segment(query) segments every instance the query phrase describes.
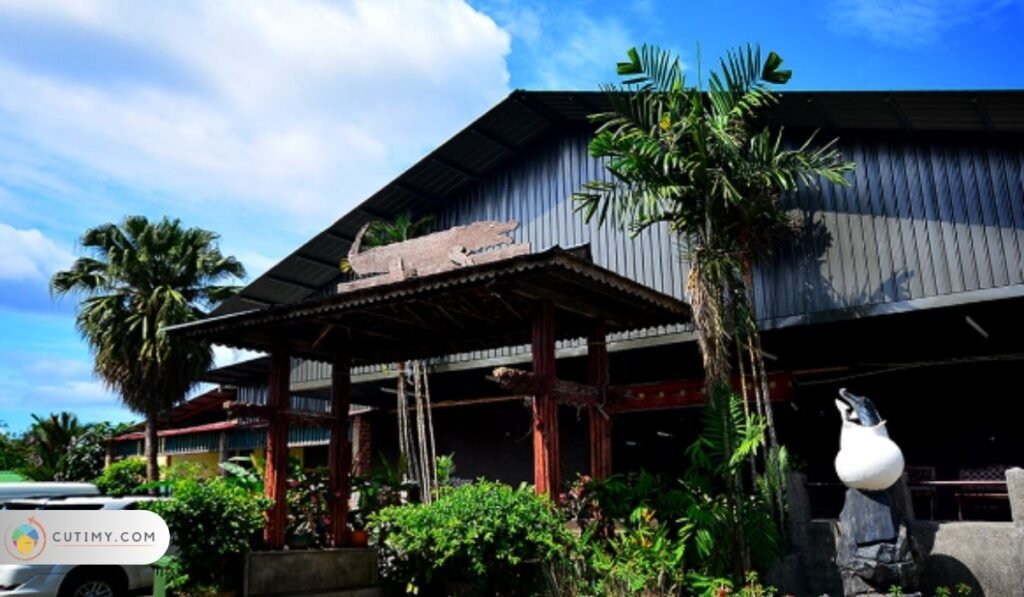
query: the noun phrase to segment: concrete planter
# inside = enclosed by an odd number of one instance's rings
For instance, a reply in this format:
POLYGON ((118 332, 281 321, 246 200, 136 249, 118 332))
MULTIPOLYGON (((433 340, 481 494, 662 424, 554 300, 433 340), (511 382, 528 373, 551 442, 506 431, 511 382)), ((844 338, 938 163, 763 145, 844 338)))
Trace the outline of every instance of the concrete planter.
POLYGON ((377 595, 378 575, 376 550, 363 548, 330 549, 252 552, 246 556, 244 572, 244 586, 243 595, 254 597, 302 594, 347 595, 377 595))

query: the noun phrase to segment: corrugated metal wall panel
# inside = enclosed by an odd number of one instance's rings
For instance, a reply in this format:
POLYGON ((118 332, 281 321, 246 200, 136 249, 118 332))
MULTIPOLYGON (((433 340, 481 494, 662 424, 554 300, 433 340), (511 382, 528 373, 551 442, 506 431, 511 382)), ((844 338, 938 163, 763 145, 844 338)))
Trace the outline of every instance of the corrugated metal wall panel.
MULTIPOLYGON (((926 140, 866 135, 842 141, 841 151, 858 165, 847 188, 805 190, 783 201, 801 223, 801 237, 780 247, 775 256, 760 264, 755 278, 759 318, 775 319, 931 297, 1024 283, 1021 261, 1024 246, 1024 193, 1021 172, 1024 167, 1020 146, 992 145, 982 139, 930 138, 926 140)), ((487 219, 517 219, 522 223, 515 240, 530 242, 535 252, 559 244, 566 247, 590 242, 595 262, 666 293, 683 298, 688 265, 677 258, 681 252, 665 227, 650 230, 633 239, 617 228, 583 224, 569 197, 587 181, 606 178, 602 163, 588 155, 586 134, 573 134, 554 140, 445 206, 436 217, 441 228, 487 219)))
POLYGON ((839 308, 860 307, 1021 284, 1020 246, 1024 231, 1017 217, 1023 201, 1020 176, 1020 150, 978 145, 887 143, 863 140, 845 144, 844 152, 859 164, 847 189, 826 188, 820 193, 805 192, 786 199, 787 205, 824 226, 825 239, 811 239, 812 227, 805 226, 803 247, 817 246, 825 250, 814 257, 784 250, 763 266, 758 279, 761 318, 814 314, 839 308), (810 289, 816 300, 805 303, 794 288, 810 289), (818 265, 809 268, 801 259, 818 265))
POLYGON ((174 436, 162 438, 162 446, 161 453, 169 455, 178 454, 195 453, 218 452, 220 443, 220 432, 208 432, 206 433, 190 434, 174 436))
MULTIPOLYGON (((922 141, 885 135, 843 138, 840 148, 846 158, 858 164, 846 187, 827 186, 820 190, 804 190, 783 200, 801 226, 801 235, 755 269, 755 297, 759 319, 766 320, 809 315, 1024 283, 1024 148, 1019 144, 990 144, 983 138, 928 137, 922 141)), ((520 221, 516 242, 529 242, 534 252, 559 244, 565 248, 590 242, 594 262, 683 300, 689 265, 680 257, 684 252, 665 226, 649 229, 635 238, 613 226, 587 225, 574 210, 570 195, 588 181, 608 178, 601 161, 588 155, 589 136, 580 132, 551 140, 442 207, 435 215, 439 229, 488 219, 520 221)), ((293 369, 293 382, 329 379, 330 365, 306 362, 293 369)), ((525 347, 456 356, 453 360, 496 357, 525 351, 525 347)))

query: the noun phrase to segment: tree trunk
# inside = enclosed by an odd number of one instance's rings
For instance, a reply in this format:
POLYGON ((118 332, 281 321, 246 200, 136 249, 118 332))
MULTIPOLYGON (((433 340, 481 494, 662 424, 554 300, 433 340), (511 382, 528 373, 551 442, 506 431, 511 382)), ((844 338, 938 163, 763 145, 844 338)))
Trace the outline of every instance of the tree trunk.
MULTIPOLYGON (((157 457, 159 445, 157 429, 157 412, 151 411, 146 414, 145 435, 145 455, 147 463, 147 483, 151 483, 159 480, 159 470, 157 457)), ((149 493, 155 493, 155 487, 149 493)))

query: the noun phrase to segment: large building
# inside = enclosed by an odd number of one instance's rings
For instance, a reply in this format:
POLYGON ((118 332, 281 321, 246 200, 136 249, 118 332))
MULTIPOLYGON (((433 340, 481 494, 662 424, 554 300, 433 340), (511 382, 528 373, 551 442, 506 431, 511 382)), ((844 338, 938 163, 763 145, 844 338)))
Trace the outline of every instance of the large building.
MULTIPOLYGON (((757 315, 764 331, 764 350, 775 384, 779 429, 800 467, 822 494, 822 510, 836 506, 826 495, 835 488, 832 466, 839 425, 832 399, 840 386, 874 398, 912 467, 926 477, 953 480, 1022 463, 1024 442, 1015 417, 999 416, 1020 397, 1024 295, 1024 91, 981 92, 802 92, 785 94, 767 118, 800 139, 819 128, 822 140, 837 136, 843 156, 857 164, 847 186, 805 190, 783 198, 802 233, 767 262, 757 264, 754 279, 757 315)), ((632 238, 615 228, 583 223, 570 198, 584 183, 608 176, 586 147, 593 131, 586 116, 608 107, 600 93, 517 91, 274 266, 216 312, 218 316, 304 304, 331 296, 348 276, 338 269, 362 226, 373 220, 390 220, 403 213, 433 217, 437 230, 484 220, 519 221, 514 237, 535 252, 586 245, 594 264, 684 302, 688 269, 682 248, 664 226, 632 238)), ((435 353, 429 358, 438 453, 453 453, 460 477, 486 476, 513 482, 535 480, 530 410, 523 397, 500 389, 489 377, 494 367, 530 364, 530 346, 518 345, 458 354, 435 353)), ((616 333, 607 339, 613 382, 663 394, 611 416, 611 470, 679 472, 699 418, 684 388, 700 387, 701 369, 693 333, 683 324, 616 333)), ((365 432, 352 435, 357 454, 394 458, 397 451, 393 366, 389 363, 362 363, 352 370, 352 404, 367 410, 354 419, 365 432)), ((589 471, 587 419, 570 407, 560 408, 561 480, 589 471)), ((291 400, 330 401, 330 360, 295 357, 291 360, 291 400)), ((266 391, 268 358, 210 373, 206 379, 259 404, 266 391)), ((586 341, 560 341, 557 352, 559 378, 586 381, 586 341)), ((196 449, 186 432, 164 439, 165 452, 196 449)), ((952 512, 953 496, 926 496, 931 508, 952 512)), ((251 430, 231 432, 250 439, 240 450, 260 448, 262 439, 251 430)), ((203 430, 208 454, 223 440, 203 430)), ((459 318, 455 318, 447 333, 464 334, 459 318)), ((300 432, 293 431, 292 446, 304 443, 300 432)))

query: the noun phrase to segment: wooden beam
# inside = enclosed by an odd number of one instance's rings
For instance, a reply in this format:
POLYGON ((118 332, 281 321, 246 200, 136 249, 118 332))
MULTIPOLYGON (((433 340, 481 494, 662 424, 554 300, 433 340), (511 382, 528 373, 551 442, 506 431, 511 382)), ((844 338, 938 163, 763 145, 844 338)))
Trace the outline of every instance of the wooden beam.
POLYGON ((313 292, 319 292, 323 288, 291 279, 271 274, 268 274, 263 277, 269 280, 313 292))
POLYGON ((332 324, 325 324, 315 340, 313 342, 311 346, 312 348, 317 349, 335 329, 335 326, 332 324))
POLYGON ((466 168, 447 159, 435 156, 431 158, 432 161, 458 174, 464 178, 476 182, 480 182, 480 176, 476 173, 471 171, 466 168))
MULTIPOLYGON (((604 409, 610 414, 703 406, 705 400, 703 379, 692 379, 642 384, 634 384, 622 386, 610 386, 609 391, 624 396, 624 399, 611 402, 604 409)), ((775 402, 792 400, 793 388, 790 372, 778 372, 768 374, 770 400, 775 402)), ((737 389, 739 384, 738 378, 733 378, 733 384, 737 389)))
POLYGON ((290 409, 275 409, 267 405, 262 405, 232 401, 224 403, 224 408, 234 417, 258 418, 268 420, 275 417, 288 424, 307 425, 326 427, 333 425, 336 421, 334 414, 311 411, 305 411, 290 409))
POLYGON ((591 405, 588 411, 588 438, 591 476, 595 479, 606 479, 612 474, 611 419, 604 409, 604 402, 608 399, 606 394, 609 384, 609 357, 607 347, 606 328, 603 322, 595 322, 588 337, 588 382, 599 391, 601 399, 599 403, 591 405))
POLYGON ((516 156, 520 156, 520 151, 509 143, 497 137, 478 128, 472 127, 468 130, 473 134, 476 135, 509 154, 516 156))
POLYGON ((270 362, 268 385, 268 405, 269 424, 267 433, 265 473, 264 480, 266 495, 274 501, 267 513, 267 520, 264 532, 264 543, 268 549, 275 550, 284 548, 288 509, 287 496, 288 455, 288 421, 277 415, 288 408, 290 389, 290 354, 286 348, 279 346, 272 351, 270 362))
POLYGON ((341 234, 328 230, 321 233, 323 235, 345 243, 350 244, 354 243, 354 238, 341 234))
POLYGON ((314 265, 320 266, 326 269, 330 269, 334 271, 340 272, 340 260, 333 262, 306 254, 297 254, 293 256, 299 260, 314 265))
POLYGON ((349 545, 348 520, 348 505, 350 489, 351 449, 348 433, 349 418, 348 414, 351 401, 351 358, 348 343, 344 342, 342 352, 335 357, 332 366, 332 413, 334 420, 331 431, 328 455, 329 478, 328 483, 328 495, 331 511, 330 541, 333 547, 345 547, 349 545))
POLYGON ((366 207, 362 206, 358 206, 352 211, 357 211, 362 213, 368 216, 373 219, 387 222, 387 221, 391 220, 391 216, 377 212, 366 207))
POLYGON ((275 303, 271 301, 260 299, 250 297, 239 294, 238 297, 240 300, 259 305, 263 305, 264 307, 268 307, 274 305, 275 303))
POLYGON ((419 199, 432 203, 436 203, 438 199, 422 189, 413 186, 403 182, 393 182, 391 186, 397 189, 413 196, 419 199))
POLYGON ((542 301, 537 305, 532 324, 532 350, 533 372, 543 391, 536 393, 532 402, 533 426, 533 448, 535 489, 538 494, 546 494, 557 501, 561 487, 560 470, 558 404, 549 393, 552 382, 556 379, 556 360, 555 347, 556 343, 555 312, 554 305, 549 301, 542 301))
POLYGON ((617 325, 621 325, 619 315, 612 311, 590 304, 580 304, 578 299, 570 295, 552 288, 541 287, 527 282, 518 282, 509 292, 531 299, 550 301, 557 305, 557 308, 586 318, 605 321, 617 325))
POLYGON ((506 389, 518 394, 526 394, 531 395, 545 394, 560 404, 567 404, 581 406, 595 406, 600 404, 602 393, 596 386, 558 379, 545 379, 536 373, 508 367, 499 367, 493 370, 492 375, 497 383, 506 389))

